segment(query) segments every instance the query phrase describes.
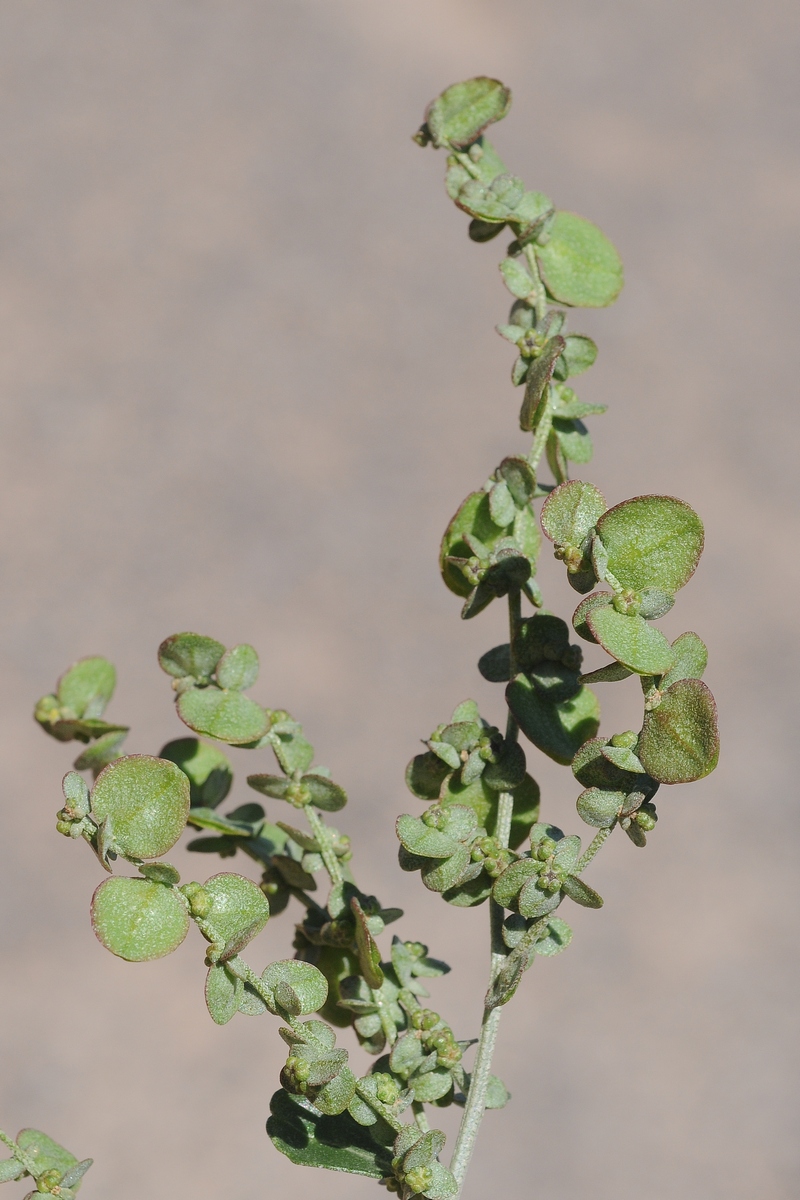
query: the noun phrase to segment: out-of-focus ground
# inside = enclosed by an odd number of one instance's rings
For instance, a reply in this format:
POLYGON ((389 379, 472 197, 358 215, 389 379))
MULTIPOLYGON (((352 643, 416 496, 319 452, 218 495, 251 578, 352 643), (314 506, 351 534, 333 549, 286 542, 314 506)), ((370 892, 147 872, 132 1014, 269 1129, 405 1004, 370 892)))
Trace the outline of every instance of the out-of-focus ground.
MULTIPOLYGON (((101 652, 116 661, 121 681, 110 714, 133 723, 129 749, 152 752, 181 731, 154 649, 164 635, 188 627, 259 647, 263 673, 254 695, 297 715, 352 798, 340 824, 359 831, 356 867, 362 886, 408 911, 399 932, 426 941, 457 970, 435 986, 433 1002, 465 1037, 475 1033, 486 973, 485 912, 453 911, 395 868, 394 817, 419 807, 403 788, 402 769, 422 738, 469 694, 499 720, 502 696, 476 674, 477 656, 502 638, 501 606, 466 624, 436 574, 437 541, 450 514, 507 451, 522 447, 508 348, 491 330, 508 306, 496 267, 501 245, 475 246, 442 189, 443 158, 410 142, 427 100, 454 80, 489 72, 514 86, 514 108, 495 136, 511 167, 562 206, 596 219, 622 250, 628 282, 615 308, 575 318, 600 341, 600 360, 578 390, 610 411, 591 422, 598 451, 589 473, 613 503, 638 492, 674 492, 699 508, 708 544, 699 572, 662 625, 671 635, 696 628, 711 646, 708 680, 720 702, 723 756, 716 774, 695 787, 661 790, 661 822, 645 853, 616 835, 589 875, 607 901, 601 913, 570 908, 577 936, 565 956, 538 964, 505 1016, 496 1068, 515 1096, 506 1115, 488 1114, 465 1196, 591 1196, 593 1200, 788 1200, 798 1194, 797 545, 795 498, 800 181, 797 134, 800 9, 788 0, 525 3, 521 0, 226 0, 6 1, 0 12, 0 347, 2 538, 0 1125, 37 1124, 96 1162, 85 1198, 367 1197, 371 1181, 299 1171, 273 1151, 263 1129, 283 1050, 274 1021, 239 1018, 220 1031, 204 1012, 202 948, 196 936, 169 960, 136 968, 111 958, 92 938, 86 907, 101 873, 89 852, 54 835, 60 778, 74 755, 34 727, 29 709, 74 657, 101 652)), ((570 772, 539 762, 548 817, 578 829, 570 772)), ((602 688, 610 732, 637 725, 640 700, 635 681, 602 688)), ((292 916, 284 916, 251 947, 254 964, 289 953, 292 916)), ((576 601, 547 552, 540 572, 550 606, 567 615, 576 601)), ((192 875, 211 865, 181 851, 170 856, 192 875)), ((270 761, 233 752, 242 775, 270 761)))

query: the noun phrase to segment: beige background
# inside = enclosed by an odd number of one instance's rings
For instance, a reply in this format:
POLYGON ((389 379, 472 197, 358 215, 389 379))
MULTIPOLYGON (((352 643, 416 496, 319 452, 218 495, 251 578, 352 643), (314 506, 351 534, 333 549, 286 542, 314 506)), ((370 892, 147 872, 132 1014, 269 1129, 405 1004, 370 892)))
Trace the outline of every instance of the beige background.
MULTIPOLYGON (((73 754, 37 731, 28 712, 72 658, 100 651, 117 662, 121 682, 110 714, 133 722, 129 749, 153 752, 181 730, 154 655, 160 638, 184 627, 257 644, 264 669, 255 696, 295 712, 353 799, 342 824, 364 827, 355 866, 364 887, 407 909, 402 935, 423 938, 458 969, 433 995, 461 1037, 474 1033, 485 977, 485 912, 452 911, 396 869, 392 825, 398 811, 420 811, 401 783, 403 766, 422 738, 468 694, 499 719, 502 701, 473 665, 503 635, 501 606, 467 625, 436 575, 436 544, 451 512, 509 450, 521 447, 507 346, 491 331, 508 306, 496 269, 498 246, 474 247, 441 187, 444 159, 410 143, 426 101, 449 83, 475 73, 498 74, 515 88, 514 106, 496 141, 528 183, 598 222, 621 248, 629 281, 616 308, 575 319, 602 347, 580 394, 611 409, 592 423, 598 452, 590 474, 613 503, 639 491, 672 491, 698 506, 708 525, 702 568, 663 624, 670 635, 695 627, 711 646, 708 680, 720 700, 724 756, 717 774, 696 787, 661 791, 661 824, 644 854, 617 836, 589 874, 607 900, 601 914, 570 907, 577 935, 568 955, 536 966, 504 1021, 497 1067, 515 1096, 506 1118, 489 1114, 465 1197, 547 1195, 605 1200, 787 1200, 797 1194, 797 800, 795 463, 800 182, 796 132, 800 9, 789 0, 564 0, 558 5, 519 0, 68 0, 6 0, 0 11, 2 114, 0 184, 0 393, 2 397, 2 704, 0 1124, 38 1124, 96 1163, 84 1194, 113 1200, 376 1194, 372 1182, 299 1171, 277 1155, 262 1130, 282 1053, 274 1024, 239 1018, 220 1031, 204 1012, 202 946, 195 936, 170 960, 135 968, 106 955, 91 935, 86 908, 100 871, 90 855, 53 834, 60 779, 73 754)), ((577 829, 570 773, 536 761, 549 816, 577 829)), ((634 681, 603 690, 611 732, 637 723, 640 703, 634 681)), ((284 915, 251 949, 255 965, 288 953, 292 918, 284 915)), ((568 614, 576 600, 546 553, 541 572, 550 605, 568 614)), ((208 865, 182 853, 172 856, 192 874, 208 865)))

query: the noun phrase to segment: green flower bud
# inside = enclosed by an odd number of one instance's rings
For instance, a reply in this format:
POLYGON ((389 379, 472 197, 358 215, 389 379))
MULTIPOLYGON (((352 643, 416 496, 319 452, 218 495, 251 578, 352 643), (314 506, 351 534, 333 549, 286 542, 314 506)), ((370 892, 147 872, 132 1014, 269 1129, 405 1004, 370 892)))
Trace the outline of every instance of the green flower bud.
POLYGON ((70 821, 59 819, 56 824, 56 828, 59 833, 65 836, 70 836, 72 827, 72 823, 70 821))
POLYGON ((384 1073, 376 1076, 377 1081, 376 1090, 376 1097, 382 1103, 388 1105, 394 1104, 400 1096, 401 1088, 397 1081, 389 1074, 384 1073))
POLYGON ((612 602, 615 610, 624 615, 636 615, 639 611, 642 605, 642 598, 641 594, 630 588, 625 588, 621 592, 616 593, 612 602))
POLYGON ((433 1173, 430 1167, 426 1166, 412 1169, 405 1176, 405 1184, 416 1194, 422 1193, 432 1186, 433 1180, 433 1173))
POLYGON ((633 731, 628 731, 623 733, 613 735, 610 740, 610 744, 616 748, 625 748, 634 750, 638 743, 638 734, 633 731))

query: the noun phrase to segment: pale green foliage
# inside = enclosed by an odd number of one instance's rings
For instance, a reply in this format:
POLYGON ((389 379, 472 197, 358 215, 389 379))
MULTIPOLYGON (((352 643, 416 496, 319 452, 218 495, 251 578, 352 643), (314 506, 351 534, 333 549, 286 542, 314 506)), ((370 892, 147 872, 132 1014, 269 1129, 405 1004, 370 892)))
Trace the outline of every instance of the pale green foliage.
MULTIPOLYGON (((463 602, 462 618, 475 618, 496 599, 508 597, 509 638, 480 656, 480 675, 505 687, 505 728, 495 726, 469 698, 429 734, 406 770, 406 785, 426 809, 398 817, 399 865, 456 908, 489 906, 492 964, 474 1063, 464 1065, 473 1041, 458 1038, 443 1016, 425 1006, 427 983, 449 970, 419 942, 394 937, 388 954, 380 948, 387 927, 404 914, 360 890, 352 873, 350 839, 322 818, 345 807, 348 794, 314 758, 314 749, 291 714, 243 694, 259 682, 256 649, 184 631, 160 645, 157 660, 172 682, 178 716, 194 733, 243 751, 274 752, 275 773, 261 759, 246 783, 275 808, 275 820, 254 799, 221 813, 234 779, 228 755, 197 736, 170 741, 157 757, 121 754, 126 728, 101 719, 114 691, 115 669, 103 658, 82 659, 36 707, 35 718, 52 737, 85 746, 65 778, 56 829, 69 839, 87 841, 107 871, 123 859, 139 869, 138 878, 116 874, 99 885, 92 900, 92 924, 101 944, 127 962, 156 959, 177 950, 193 921, 206 941, 205 999, 211 1019, 220 1026, 239 1016, 277 1015, 288 1051, 266 1128, 275 1147, 295 1163, 372 1177, 403 1198, 446 1200, 460 1193, 484 1111, 504 1107, 510 1094, 490 1069, 500 1015, 536 959, 554 958, 571 944, 573 931, 557 910, 566 902, 598 910, 604 900, 583 876, 607 838, 620 828, 639 849, 656 825, 655 797, 660 785, 699 780, 717 764, 718 740, 714 699, 701 679, 709 655, 699 636, 688 631, 670 643, 653 623, 669 611, 696 567, 703 547, 703 524, 688 504, 668 496, 637 496, 610 507, 594 484, 569 478, 571 464, 587 465, 593 442, 583 419, 603 414, 604 406, 585 401, 566 383, 594 365, 598 347, 589 336, 568 331, 566 306, 602 307, 614 301, 622 286, 622 264, 610 240, 587 219, 556 209, 552 201, 509 172, 483 132, 509 112, 510 92, 499 81, 481 77, 452 86, 431 103, 415 141, 446 150, 446 194, 470 217, 469 238, 481 244, 509 230, 499 274, 514 303, 497 332, 516 349, 510 380, 523 390, 518 424, 532 437, 528 453, 507 455, 464 500, 445 530, 438 559, 445 586, 463 602), (593 832, 589 844, 540 819, 540 792, 520 739, 573 771, 578 816, 593 832), (582 652, 567 621, 546 611, 535 573, 542 544, 540 526, 582 599, 571 618, 580 639, 606 650, 612 661, 582 675, 582 652), (163 857, 187 827, 200 832, 188 849, 256 863, 260 881, 230 870, 184 884, 163 857), (590 685, 639 679, 643 698, 642 728, 599 737, 600 704, 590 685), (295 955, 254 971, 241 954, 294 900, 295 955), (428 1127, 427 1109, 452 1104, 465 1109, 449 1168, 441 1163, 445 1134, 428 1127), (352 1028, 358 1047, 375 1060, 359 1075, 333 1027, 352 1028), (543 461, 554 478, 541 479, 543 461)), ((0 1182, 30 1174, 41 1192, 73 1197, 86 1167, 43 1135, 25 1130, 0 1168, 0 1182)))

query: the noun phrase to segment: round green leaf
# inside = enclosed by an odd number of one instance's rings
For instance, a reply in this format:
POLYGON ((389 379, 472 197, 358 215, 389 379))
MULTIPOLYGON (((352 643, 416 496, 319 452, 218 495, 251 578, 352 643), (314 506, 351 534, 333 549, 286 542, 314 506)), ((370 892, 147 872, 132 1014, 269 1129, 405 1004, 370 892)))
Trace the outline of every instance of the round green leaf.
POLYGON ((702 522, 692 508, 681 500, 666 496, 653 495, 633 498, 608 510, 597 522, 597 530, 608 557, 608 569, 622 585, 640 591, 649 588, 657 588, 673 594, 688 582, 696 568, 703 548, 704 534, 702 522))
POLYGON ((434 800, 438 798, 444 781, 449 772, 449 767, 436 755, 430 751, 415 756, 409 763, 406 769, 405 778, 406 784, 413 795, 424 800, 434 800))
POLYGON ((115 955, 131 962, 148 961, 162 957, 172 952, 183 942, 189 927, 189 920, 186 905, 178 892, 173 888, 148 880, 116 876, 104 881, 94 893, 91 906, 91 918, 94 931, 100 942, 115 955))
POLYGON ((531 681, 525 675, 518 675, 506 688, 507 702, 523 733, 548 756, 567 766, 581 745, 596 734, 599 726, 599 703, 594 693, 584 686, 572 699, 555 704, 541 697, 531 681))
POLYGON ((573 931, 566 921, 558 917, 554 917, 548 922, 546 936, 535 943, 535 952, 540 955, 551 956, 558 954, 567 948, 573 939, 573 931))
POLYGON ((503 118, 508 112, 511 102, 511 91, 497 80, 481 76, 450 86, 429 105, 426 114, 426 123, 434 146, 441 147, 449 145, 460 150, 472 144, 490 124, 503 118))
POLYGON ((623 272, 622 263, 614 246, 598 227, 584 218, 570 212, 558 211, 548 229, 549 237, 546 245, 535 247, 540 270, 548 291, 553 298, 564 304, 583 307, 601 307, 609 305, 616 299, 623 285, 623 272))
POLYGON ((227 795, 233 783, 233 770, 229 759, 217 748, 196 738, 181 738, 168 743, 160 750, 160 757, 175 763, 188 777, 190 785, 190 800, 193 807, 215 808, 227 795))
POLYGON ((231 974, 223 964, 212 964, 209 969, 205 986, 205 1000, 210 1015, 217 1025, 223 1025, 230 1021, 239 1009, 244 987, 242 980, 231 974))
POLYGON ((532 510, 528 507, 518 511, 514 522, 504 527, 498 527, 492 520, 487 492, 472 492, 463 503, 449 524, 442 541, 440 552, 440 567, 443 579, 448 588, 457 595, 464 597, 471 595, 472 587, 458 568, 445 560, 450 556, 469 558, 473 552, 463 538, 468 534, 474 536, 490 551, 500 539, 514 536, 517 543, 524 554, 534 562, 537 558, 541 541, 537 523, 532 510))
POLYGON ((325 1005, 328 995, 328 983, 324 974, 315 966, 308 962, 297 960, 282 960, 270 964, 264 972, 262 978, 265 985, 274 993, 276 1004, 294 1016, 311 1014, 320 1010, 325 1005))
POLYGON ((586 622, 596 641, 613 657, 624 666, 641 675, 660 675, 669 669, 674 661, 674 655, 669 643, 660 631, 647 623, 640 615, 618 613, 612 605, 601 605, 588 612, 586 622))
POLYGON ((71 711, 77 717, 96 718, 101 716, 114 691, 116 682, 116 672, 114 666, 103 657, 96 656, 82 659, 75 663, 60 679, 57 687, 58 699, 61 706, 71 711))
POLYGON ((660 681, 660 686, 663 691, 679 680, 687 678, 701 679, 707 665, 708 649, 698 635, 690 631, 679 636, 672 644, 672 648, 675 660, 673 665, 660 681))
POLYGON ((211 902, 210 909, 203 919, 212 935, 216 945, 223 946, 217 961, 225 961, 237 954, 264 928, 269 917, 269 904, 263 892, 252 880, 238 874, 225 872, 211 877, 202 887, 211 902))
POLYGON ((593 444, 588 430, 582 421, 576 419, 572 420, 559 417, 553 417, 553 434, 557 439, 566 460, 579 464, 585 464, 591 461, 593 454, 593 444))
POLYGON ((580 637, 596 645, 597 641, 588 624, 588 617, 591 612, 598 608, 612 603, 613 597, 611 593, 603 592, 596 592, 586 597, 577 607, 572 619, 573 627, 580 637))
POLYGON ((429 1103, 441 1099, 449 1093, 453 1086, 452 1076, 446 1068, 440 1067, 434 1067, 434 1069, 412 1078, 408 1081, 408 1087, 412 1090, 415 1101, 429 1103))
POLYGON ((35 1162, 37 1174, 42 1174, 51 1170, 56 1170, 62 1175, 76 1166, 78 1162, 77 1158, 58 1143, 48 1136, 40 1131, 31 1128, 21 1130, 16 1139, 18 1146, 35 1162))
POLYGON ((164 640, 159 647, 158 652, 159 663, 164 671, 175 678, 193 677, 199 682, 207 682, 213 674, 217 664, 225 652, 225 647, 214 639, 191 632, 184 632, 172 636, 164 640))
POLYGON ((626 798, 625 793, 601 789, 596 787, 592 787, 585 790, 578 798, 576 805, 579 816, 588 824, 596 828, 610 828, 615 823, 617 816, 625 802, 626 798))
POLYGON ((568 335, 565 339, 565 348, 563 354, 567 370, 568 377, 574 377, 588 370, 596 360, 597 354, 597 346, 591 338, 585 335, 568 335))
POLYGON ((18 1159, 13 1158, 0 1160, 0 1183, 19 1179, 25 1172, 25 1167, 18 1159))
POLYGON ((713 696, 707 687, 699 679, 681 679, 670 686, 663 694, 659 706, 646 713, 638 747, 638 755, 647 772, 655 779, 663 783, 683 783, 695 781, 709 774, 716 766, 719 754, 719 739, 716 708, 713 696))
POLYGON ((311 796, 310 803, 321 810, 331 812, 337 811, 344 807, 347 802, 347 796, 345 790, 324 776, 311 773, 303 775, 301 783, 308 788, 311 796))
POLYGON ((238 691, 226 691, 212 686, 205 688, 190 688, 179 696, 177 704, 178 716, 194 731, 233 745, 241 745, 256 741, 267 731, 268 723, 267 713, 261 706, 238 691))
POLYGON ((189 782, 185 774, 172 762, 146 755, 132 755, 118 759, 107 766, 98 777, 91 795, 92 814, 99 821, 109 818, 114 846, 123 855, 138 859, 156 858, 166 853, 177 841, 186 825, 189 809, 189 782))
POLYGON ((259 670, 259 659, 256 651, 250 644, 239 644, 226 652, 219 661, 216 668, 216 679, 221 688, 239 691, 248 689, 257 681, 259 670))
MULTIPOLYGON (((421 869, 421 875, 423 883, 429 890, 441 893, 473 877, 468 871, 471 865, 469 848, 459 844, 453 854, 449 857, 441 859, 427 858, 421 869)), ((481 874, 479 869, 475 874, 481 874)))
POLYGON ((413 854, 428 858, 437 859, 446 858, 455 853, 459 844, 457 838, 427 825, 419 818, 404 813, 396 821, 397 835, 403 846, 413 854))
POLYGON ((573 480, 560 485, 551 492, 543 506, 541 514, 542 527, 548 538, 559 545, 570 545, 579 547, 608 507, 601 493, 594 485, 578 480, 573 480))

